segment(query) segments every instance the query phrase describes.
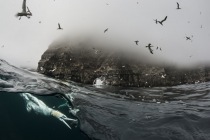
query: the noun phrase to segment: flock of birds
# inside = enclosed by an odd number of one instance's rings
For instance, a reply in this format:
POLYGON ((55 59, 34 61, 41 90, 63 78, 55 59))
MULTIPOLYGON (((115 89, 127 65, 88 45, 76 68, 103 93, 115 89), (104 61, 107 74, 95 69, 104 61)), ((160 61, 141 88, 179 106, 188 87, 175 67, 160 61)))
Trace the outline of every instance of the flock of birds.
MULTIPOLYGON (((157 25, 158 23, 163 26, 163 21, 164 23, 167 19, 167 16, 165 16, 165 18, 161 20, 155 19, 154 20, 157 25)), ((152 43, 150 43, 146 46, 144 47, 148 48, 149 51, 152 55, 153 53, 153 49, 150 47, 155 47, 150 44, 152 43)), ((179 4, 177 1, 177 8, 175 9, 180 10, 181 9, 179 4)), ((191 37, 187 36, 186 36, 186 40, 191 40, 192 42, 191 37)), ((158 50, 162 51, 163 50, 159 47, 156 47, 156 50, 160 49, 158 50)), ((139 41, 137 40, 133 42, 137 43, 135 44, 138 45, 139 41)))
MULTIPOLYGON (((22 7, 22 11, 17 13, 17 14, 14 16, 19 17, 19 21, 23 15, 24 16, 28 18, 30 18, 32 15, 31 11, 29 9, 26 5, 26 0, 23 0, 22 7)), ((63 30, 63 27, 62 29, 59 22, 58 24, 58 30, 63 30)), ((41 21, 38 22, 41 23, 41 21)))
MULTIPOLYGON (((161 20, 155 19, 154 20, 157 25, 158 23, 163 26, 163 21, 164 23, 167 19, 167 16, 165 16, 165 18, 161 20)), ((151 48, 155 46, 150 45, 152 44, 150 43, 146 46, 144 47, 148 48, 149 51, 152 55, 153 53, 153 49, 151 48)), ((177 8, 175 9, 180 10, 181 9, 179 4, 177 1, 177 8)), ((186 36, 186 40, 191 40, 192 42, 191 37, 187 36, 186 36)), ((157 46, 156 49, 157 51, 159 49, 161 51, 163 50, 161 48, 157 46)), ((138 40, 137 40, 135 41, 134 41, 137 46, 139 42, 138 40)), ((108 30, 108 28, 104 30, 104 32, 105 34, 108 30)), ((139 4, 138 1, 137 4, 139 4)))
MULTIPOLYGON (((17 13, 16 16, 17 17, 19 17, 19 21, 23 15, 24 16, 28 18, 31 18, 29 17, 33 15, 32 14, 28 7, 26 5, 26 0, 23 0, 22 8, 22 12, 17 13)), ((167 20, 167 16, 165 16, 165 18, 161 20, 155 19, 154 20, 156 24, 159 24, 163 26, 163 23, 167 20)), ((150 43, 146 46, 144 47, 148 48, 149 51, 152 55, 153 53, 153 49, 151 48, 155 46, 150 45, 152 44, 150 43)), ((61 23, 58 23, 58 28, 56 29, 60 30, 64 30, 63 29, 60 24, 61 23)), ((177 1, 177 8, 175 9, 179 10, 181 9, 179 4, 177 1)), ((192 37, 194 36, 189 37, 191 36, 186 36, 186 40, 191 40, 192 42, 191 37, 192 37)), ((162 51, 163 50, 159 47, 156 47, 156 50, 160 49, 158 50, 162 51)), ((106 28, 104 31, 105 34, 109 29, 110 28, 106 28)), ((137 46, 139 42, 138 40, 137 40, 135 41, 134 41, 137 46)), ((109 5, 107 2, 106 5, 109 5)), ((41 23, 41 22, 42 21, 38 22, 41 23)), ((138 5, 138 2, 137 3, 138 5)))

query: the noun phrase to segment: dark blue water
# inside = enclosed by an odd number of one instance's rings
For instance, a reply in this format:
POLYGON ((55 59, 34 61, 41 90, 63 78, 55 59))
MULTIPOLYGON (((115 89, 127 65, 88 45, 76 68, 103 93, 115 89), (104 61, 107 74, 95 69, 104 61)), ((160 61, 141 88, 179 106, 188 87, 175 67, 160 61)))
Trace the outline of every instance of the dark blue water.
POLYGON ((46 77, 42 75, 14 67, 4 61, 0 61, 0 105, 1 109, 0 114, 0 140, 33 140, 37 139, 44 140, 67 140, 71 139, 82 140, 90 139, 109 140, 210 140, 210 82, 170 87, 136 88, 127 88, 103 86, 96 87, 91 85, 81 85, 71 82, 65 82, 46 77), (49 116, 37 114, 26 110, 26 103, 20 95, 22 93, 33 93, 33 96, 42 101, 49 107, 60 111, 70 118, 76 118, 80 121, 77 125, 69 124, 72 128, 71 130, 63 123, 56 118, 49 116), (67 104, 59 108, 58 106, 68 102, 69 106, 67 104), (78 109, 77 113, 73 112, 78 109), (71 108, 75 109, 72 112, 71 108))
MULTIPOLYGON (((87 140, 89 139, 86 134, 80 131, 79 127, 72 127, 73 129, 72 130, 68 129, 65 125, 58 120, 52 117, 49 117, 36 114, 33 112, 27 112, 24 100, 20 97, 18 93, 17 94, 11 93, 1 93, 0 96, 0 105, 1 109, 0 114, 1 117, 0 122, 0 140, 55 140, 67 140, 71 139, 80 140, 87 140)), ((61 104, 65 102, 57 97, 51 96, 44 97, 39 97, 37 98, 41 99, 47 104, 51 107, 55 106, 59 106, 61 104)), ((65 108, 60 109, 63 113, 68 114, 68 108, 63 107, 65 108)))

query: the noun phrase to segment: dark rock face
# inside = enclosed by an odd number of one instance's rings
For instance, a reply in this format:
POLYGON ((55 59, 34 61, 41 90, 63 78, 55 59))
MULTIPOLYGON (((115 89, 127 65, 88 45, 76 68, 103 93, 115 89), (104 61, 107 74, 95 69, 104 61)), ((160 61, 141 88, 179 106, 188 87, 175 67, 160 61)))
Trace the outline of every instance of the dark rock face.
POLYGON ((89 45, 83 44, 74 45, 65 44, 53 43, 45 52, 42 56, 39 62, 37 71, 41 73, 52 77, 64 80, 69 80, 81 83, 89 84, 93 84, 94 80, 99 77, 104 77, 106 85, 121 86, 143 87, 164 86, 169 86, 182 84, 189 83, 204 82, 210 79, 210 70, 202 67, 195 69, 187 69, 183 70, 179 69, 163 67, 155 66, 150 65, 141 63, 130 58, 126 58, 123 52, 117 52, 113 51, 111 52, 101 48, 89 45))

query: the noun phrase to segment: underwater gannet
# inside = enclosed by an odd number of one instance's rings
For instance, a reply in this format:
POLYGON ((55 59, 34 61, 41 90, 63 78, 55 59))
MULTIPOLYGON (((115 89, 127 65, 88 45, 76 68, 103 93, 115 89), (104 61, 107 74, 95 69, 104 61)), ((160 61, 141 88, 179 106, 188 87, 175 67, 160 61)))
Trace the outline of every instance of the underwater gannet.
POLYGON ((64 121, 66 120, 74 122, 72 123, 77 123, 78 121, 74 119, 69 118, 65 115, 59 111, 51 108, 46 105, 45 103, 34 96, 28 93, 22 93, 21 96, 25 100, 26 104, 26 107, 28 112, 33 111, 37 114, 39 114, 47 116, 52 116, 58 119, 64 123, 67 127, 71 129, 71 127, 64 121))

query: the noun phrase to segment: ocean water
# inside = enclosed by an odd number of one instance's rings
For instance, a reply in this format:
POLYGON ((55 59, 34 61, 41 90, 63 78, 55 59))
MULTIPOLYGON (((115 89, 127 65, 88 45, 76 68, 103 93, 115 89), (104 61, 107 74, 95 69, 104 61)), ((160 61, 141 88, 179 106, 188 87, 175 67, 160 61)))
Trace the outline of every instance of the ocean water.
POLYGON ((130 88, 103 86, 84 85, 71 82, 66 82, 57 80, 32 72, 15 67, 2 60, 0 62, 0 105, 1 109, 0 114, 0 140, 29 140, 46 139, 53 140, 58 139, 65 140, 69 139, 82 140, 94 139, 105 140, 210 140, 210 82, 170 87, 136 88, 130 88), (41 114, 39 109, 44 109, 41 105, 31 111, 27 110, 27 102, 37 103, 31 99, 22 98, 21 94, 29 95, 39 102, 43 102, 45 107, 62 112, 66 117, 78 120, 78 123, 71 123, 71 121, 65 121, 73 129, 69 129, 66 124, 57 118, 46 114, 45 110, 41 110, 41 114))
MULTIPOLYGON (((12 93, 1 93, 0 98, 0 105, 1 109, 0 114, 1 117, 0 122, 1 125, 0 130, 0 140, 43 140, 41 139, 48 140, 52 140, 56 139, 63 140, 75 139, 82 140, 87 140, 89 139, 85 134, 80 131, 78 127, 77 128, 75 127, 71 130, 69 129, 58 120, 52 117, 47 117, 42 115, 38 115, 33 112, 29 113, 26 109, 25 104, 23 100, 18 94, 12 93)), ((59 99, 55 97, 50 96, 48 97, 38 97, 41 99, 46 103, 50 105, 51 104, 53 103, 55 105, 59 103, 63 103, 59 99)), ((68 113, 68 109, 64 108, 61 112, 68 113)))

